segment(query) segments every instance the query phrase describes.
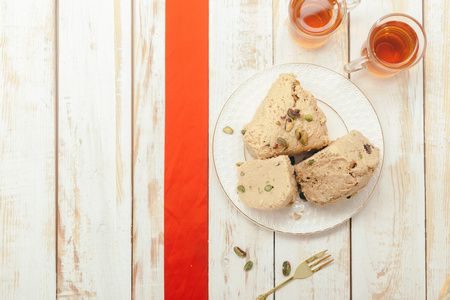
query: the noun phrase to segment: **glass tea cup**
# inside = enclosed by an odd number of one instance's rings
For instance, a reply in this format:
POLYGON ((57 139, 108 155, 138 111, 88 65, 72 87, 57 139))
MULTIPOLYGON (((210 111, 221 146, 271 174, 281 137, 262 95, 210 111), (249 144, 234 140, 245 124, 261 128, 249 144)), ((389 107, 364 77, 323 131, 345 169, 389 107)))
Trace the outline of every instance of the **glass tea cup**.
POLYGON ((344 23, 348 12, 359 4, 361 0, 290 0, 289 7, 289 28, 299 44, 305 48, 317 48, 325 44, 333 33, 344 23))
POLYGON ((361 52, 361 57, 354 60, 345 65, 344 69, 348 74, 365 68, 370 72, 379 77, 390 77, 398 73, 403 70, 410 68, 419 62, 424 55, 426 47, 426 35, 422 26, 417 20, 408 15, 399 13, 392 13, 381 18, 372 26, 367 39, 363 44, 361 52))

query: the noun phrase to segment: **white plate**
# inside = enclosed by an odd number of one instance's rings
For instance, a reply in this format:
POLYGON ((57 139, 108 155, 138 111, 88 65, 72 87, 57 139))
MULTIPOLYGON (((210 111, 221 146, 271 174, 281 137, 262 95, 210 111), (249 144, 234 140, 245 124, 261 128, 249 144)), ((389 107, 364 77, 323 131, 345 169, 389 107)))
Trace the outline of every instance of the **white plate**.
POLYGON ((246 216, 259 225, 271 230, 288 233, 299 234, 310 234, 330 229, 346 221, 360 211, 371 196, 378 181, 382 167, 384 147, 382 130, 377 115, 368 99, 350 80, 335 72, 320 66, 309 64, 287 64, 276 66, 257 74, 242 84, 231 96, 225 104, 218 118, 214 132, 213 141, 213 159, 218 178, 225 192, 234 205, 246 216), (360 191, 350 199, 323 206, 319 206, 299 200, 305 206, 303 215, 299 220, 295 220, 290 216, 294 210, 292 206, 274 211, 263 211, 249 208, 240 201, 236 189, 237 183, 236 162, 252 159, 246 152, 240 131, 252 118, 256 110, 266 95, 271 85, 281 73, 291 73, 295 74, 305 89, 313 93, 319 101, 319 106, 326 115, 330 139, 335 139, 354 129, 361 132, 380 149, 380 164, 367 186, 360 191), (222 129, 227 126, 234 128, 234 134, 230 135, 223 133, 222 129))

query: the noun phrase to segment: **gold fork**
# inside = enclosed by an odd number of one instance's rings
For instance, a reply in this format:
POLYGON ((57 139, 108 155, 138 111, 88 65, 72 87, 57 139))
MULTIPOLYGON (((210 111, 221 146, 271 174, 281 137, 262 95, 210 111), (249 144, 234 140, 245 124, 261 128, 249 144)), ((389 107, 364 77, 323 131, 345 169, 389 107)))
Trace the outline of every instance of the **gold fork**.
POLYGON ((293 276, 289 277, 288 279, 274 287, 274 288, 265 293, 258 296, 256 300, 265 300, 270 295, 291 281, 295 279, 303 279, 307 278, 311 276, 316 272, 322 269, 335 260, 329 255, 325 255, 328 250, 325 250, 315 254, 307 259, 298 266, 293 276))

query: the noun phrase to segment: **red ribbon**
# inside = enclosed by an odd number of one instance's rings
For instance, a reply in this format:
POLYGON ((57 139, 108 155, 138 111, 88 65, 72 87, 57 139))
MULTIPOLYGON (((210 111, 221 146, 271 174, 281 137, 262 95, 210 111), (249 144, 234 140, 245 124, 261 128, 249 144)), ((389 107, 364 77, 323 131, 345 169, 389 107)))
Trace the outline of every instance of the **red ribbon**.
POLYGON ((166 0, 166 75, 165 166, 164 241, 164 273, 165 299, 208 299, 208 293, 208 0, 181 1, 177 0, 166 0))

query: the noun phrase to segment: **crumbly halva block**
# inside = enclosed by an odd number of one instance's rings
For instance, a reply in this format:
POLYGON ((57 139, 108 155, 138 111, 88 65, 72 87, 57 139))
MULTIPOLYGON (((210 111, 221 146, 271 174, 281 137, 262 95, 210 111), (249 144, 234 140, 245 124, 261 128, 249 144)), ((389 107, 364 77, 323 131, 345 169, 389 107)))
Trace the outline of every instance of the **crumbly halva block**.
POLYGON ((329 141, 326 124, 326 118, 322 111, 317 107, 317 101, 313 95, 301 87, 300 83, 293 74, 282 74, 273 84, 263 102, 257 110, 252 120, 244 129, 244 143, 251 154, 256 158, 264 159, 280 155, 294 155, 314 149, 320 149, 328 145, 329 141))
POLYGON ((333 142, 327 147, 306 160, 295 166, 296 178, 306 199, 309 201, 320 204, 331 203, 344 198, 352 196, 365 186, 366 186, 374 172, 379 162, 379 150, 371 144, 367 138, 357 131, 351 131, 351 132, 333 142))
POLYGON ((297 185, 295 180, 294 169, 286 155, 264 160, 253 160, 242 163, 237 167, 238 177, 238 183, 237 190, 240 200, 250 207, 260 209, 276 209, 284 207, 295 200, 298 194, 297 185))

